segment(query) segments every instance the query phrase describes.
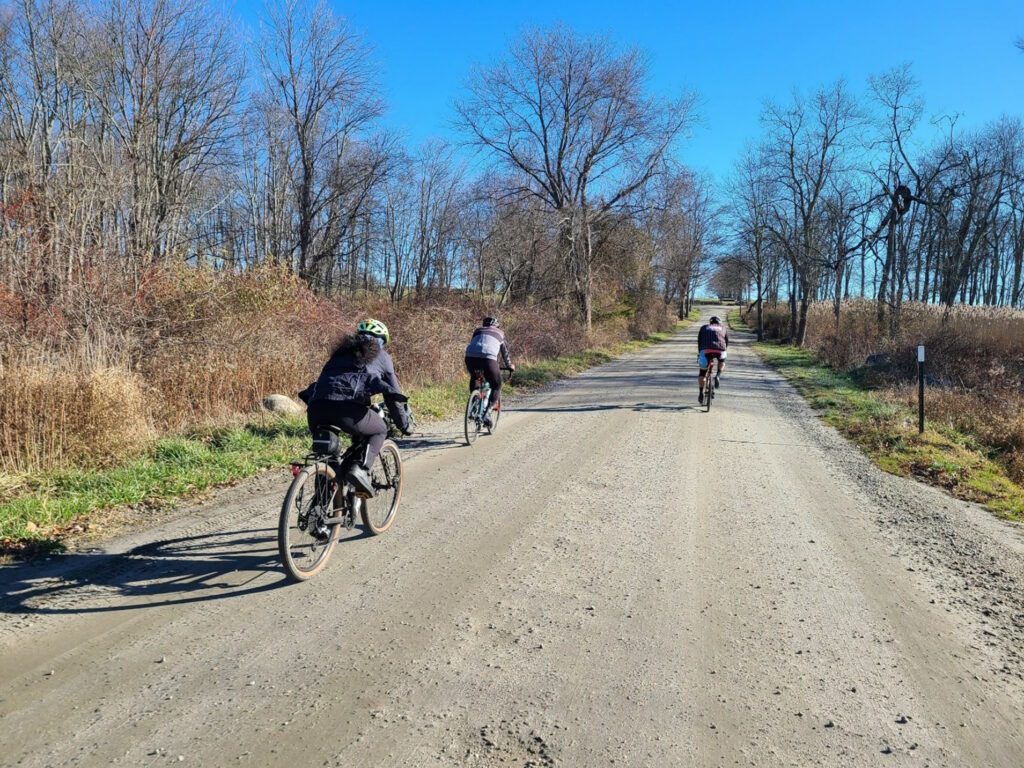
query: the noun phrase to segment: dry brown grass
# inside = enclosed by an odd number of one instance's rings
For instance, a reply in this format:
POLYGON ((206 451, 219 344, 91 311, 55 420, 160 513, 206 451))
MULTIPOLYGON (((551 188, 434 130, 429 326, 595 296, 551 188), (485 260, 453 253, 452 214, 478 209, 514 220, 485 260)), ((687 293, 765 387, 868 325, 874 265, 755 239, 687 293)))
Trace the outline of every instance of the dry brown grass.
MULTIPOLYGON (((276 392, 293 395, 316 377, 335 341, 365 316, 377 317, 389 326, 398 375, 404 387, 460 380, 464 376, 463 354, 470 332, 495 306, 477 298, 455 295, 439 300, 392 305, 379 296, 337 299, 317 298, 290 274, 269 269, 235 276, 209 271, 182 268, 145 275, 136 290, 114 290, 111 275, 77 287, 58 302, 26 304, 12 294, 0 291, 0 470, 11 474, 74 464, 107 465, 143 450, 157 435, 180 432, 254 413, 265 395, 276 392)), ((616 316, 587 336, 577 324, 550 310, 533 306, 498 309, 516 362, 528 362, 577 352, 589 346, 607 347, 671 324, 662 304, 634 314, 634 328, 627 317, 616 316)))
POLYGON ((138 375, 122 367, 92 366, 80 359, 55 360, 23 354, 20 359, 6 363, 0 372, 0 467, 6 472, 37 470, 68 463, 107 464, 143 450, 155 434, 151 424, 149 401, 152 394, 138 375))
MULTIPOLYGON (((1024 485, 1024 393, 1007 388, 991 387, 974 391, 930 389, 926 396, 928 418, 932 424, 938 423, 963 434, 972 436, 982 445, 995 450, 1009 477, 1017 484, 1024 485)), ((906 387, 904 393, 904 399, 915 407, 917 394, 913 387, 906 387)))
POLYGON ((843 303, 837 329, 830 303, 815 303, 809 310, 806 346, 816 352, 822 360, 839 369, 848 370, 861 366, 870 354, 887 354, 891 362, 890 369, 895 379, 911 376, 916 372, 916 347, 923 344, 926 348, 928 370, 931 375, 958 387, 972 389, 994 383, 1001 387, 1019 388, 1024 385, 1024 311, 983 307, 957 306, 950 309, 930 304, 912 303, 904 305, 900 333, 893 338, 882 337, 877 326, 875 302, 858 300, 843 303))
MULTIPOLYGON (((806 344, 819 360, 840 371, 856 371, 863 382, 916 405, 916 351, 918 344, 926 347, 926 371, 930 378, 926 398, 928 419, 932 423, 970 437, 995 457, 1015 482, 1024 484, 1024 311, 985 307, 957 306, 951 309, 922 303, 904 304, 900 334, 889 339, 878 332, 876 305, 873 301, 858 300, 843 303, 837 329, 831 303, 821 302, 810 306, 806 344), (870 366, 865 364, 869 355, 884 355, 884 363, 870 366)), ((769 338, 788 334, 788 312, 784 306, 770 311, 772 328, 784 329, 769 338)))

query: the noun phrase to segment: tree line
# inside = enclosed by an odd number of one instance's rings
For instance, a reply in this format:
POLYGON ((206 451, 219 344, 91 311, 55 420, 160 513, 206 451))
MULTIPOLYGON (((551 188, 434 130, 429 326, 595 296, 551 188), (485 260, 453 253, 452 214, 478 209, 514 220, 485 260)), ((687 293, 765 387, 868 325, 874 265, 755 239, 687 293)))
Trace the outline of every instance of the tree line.
POLYGON ((1004 117, 979 130, 963 130, 954 114, 928 118, 909 64, 870 77, 866 94, 858 99, 843 81, 784 102, 768 103, 762 113, 762 136, 740 158, 728 187, 729 243, 714 282, 734 292, 751 285, 751 307, 756 307, 760 335, 763 302, 789 301, 791 341, 803 344, 809 303, 831 300, 837 330, 843 300, 858 296, 876 299, 878 331, 890 337, 900 332, 903 302, 964 303, 1022 308, 1024 302, 1024 126, 1018 117, 1004 117))
POLYGON ((377 63, 362 36, 326 6, 283 0, 269 7, 254 34, 201 0, 5 0, 0 7, 0 283, 26 316, 44 303, 96 302, 96 285, 139 287, 156 268, 180 262, 235 273, 269 265, 291 271, 318 292, 334 297, 373 292, 396 302, 457 291, 478 293, 496 301, 548 303, 590 327, 597 294, 639 306, 657 299, 685 316, 696 293, 708 285, 723 294, 751 293, 752 306, 788 301, 791 340, 802 344, 809 304, 830 299, 838 326, 842 300, 858 295, 877 299, 879 331, 898 334, 905 301, 1024 306, 1024 129, 1019 118, 1003 118, 980 130, 963 130, 956 116, 928 117, 908 65, 872 77, 860 96, 842 82, 763 107, 761 137, 745 151, 728 181, 718 187, 679 162, 679 150, 696 117, 693 93, 667 98, 651 93, 649 64, 641 50, 560 27, 523 32, 499 60, 472 68, 452 110, 461 144, 434 138, 414 147, 385 126, 377 63))
POLYGON ((318 292, 336 296, 375 291, 397 301, 453 291, 479 292, 500 301, 549 302, 591 326, 596 293, 609 286, 632 302, 655 297, 685 314, 717 248, 720 216, 709 182, 675 160, 695 116, 692 94, 666 99, 649 92, 649 66, 641 51, 560 28, 525 32, 499 61, 473 69, 452 113, 465 143, 478 152, 469 164, 461 147, 437 138, 412 148, 386 127, 376 61, 362 36, 326 6, 286 0, 270 7, 254 36, 201 0, 8 0, 0 8, 0 280, 28 313, 32 304, 65 301, 87 284, 141 286, 154 269, 179 262, 235 273, 268 265, 290 270, 318 292))

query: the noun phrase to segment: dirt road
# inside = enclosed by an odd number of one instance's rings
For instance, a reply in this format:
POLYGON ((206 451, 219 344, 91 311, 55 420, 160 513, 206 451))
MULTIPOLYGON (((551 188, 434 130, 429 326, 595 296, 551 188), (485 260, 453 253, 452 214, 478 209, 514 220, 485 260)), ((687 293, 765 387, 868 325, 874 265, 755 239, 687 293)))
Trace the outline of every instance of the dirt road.
POLYGON ((345 540, 322 575, 305 585, 287 586, 276 559, 275 524, 286 476, 276 473, 222 493, 217 499, 157 528, 112 542, 104 550, 0 570, 0 765, 28 765, 547 766, 1024 765, 1024 538, 1020 529, 915 483, 881 474, 813 416, 800 399, 740 341, 733 345, 720 396, 709 415, 696 407, 694 327, 674 339, 583 374, 507 408, 498 434, 460 448, 456 424, 445 424, 408 446, 405 496, 395 524, 384 537, 345 540))

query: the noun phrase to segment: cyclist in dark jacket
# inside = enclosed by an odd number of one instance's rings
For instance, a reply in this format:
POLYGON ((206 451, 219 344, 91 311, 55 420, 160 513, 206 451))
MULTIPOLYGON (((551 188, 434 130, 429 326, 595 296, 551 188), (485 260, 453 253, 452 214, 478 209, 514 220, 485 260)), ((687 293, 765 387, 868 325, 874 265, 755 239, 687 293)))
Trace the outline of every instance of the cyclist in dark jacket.
POLYGON ((717 316, 712 316, 708 324, 701 327, 698 334, 699 392, 698 401, 703 404, 706 375, 710 373, 710 367, 717 358, 717 369, 714 380, 715 387, 718 388, 720 383, 720 376, 724 368, 728 344, 728 333, 722 326, 720 320, 717 316))
POLYGON ((356 334, 344 337, 332 353, 316 382, 298 394, 308 404, 307 419, 311 431, 332 424, 355 438, 365 438, 366 448, 359 461, 348 469, 347 479, 359 489, 372 495, 373 491, 368 471, 379 453, 387 434, 387 427, 382 417, 370 407, 372 395, 382 394, 395 423, 406 435, 411 434, 411 422, 389 353, 384 348, 389 340, 389 333, 384 323, 369 318, 358 325, 356 334))
POLYGON ((498 319, 492 316, 484 317, 482 325, 475 330, 465 353, 465 364, 470 376, 470 390, 472 394, 474 373, 479 371, 491 387, 488 404, 483 421, 486 427, 491 427, 490 412, 493 407, 500 402, 500 392, 502 385, 502 378, 499 363, 499 357, 506 368, 514 371, 515 367, 512 363, 507 346, 504 333, 500 328, 498 319))

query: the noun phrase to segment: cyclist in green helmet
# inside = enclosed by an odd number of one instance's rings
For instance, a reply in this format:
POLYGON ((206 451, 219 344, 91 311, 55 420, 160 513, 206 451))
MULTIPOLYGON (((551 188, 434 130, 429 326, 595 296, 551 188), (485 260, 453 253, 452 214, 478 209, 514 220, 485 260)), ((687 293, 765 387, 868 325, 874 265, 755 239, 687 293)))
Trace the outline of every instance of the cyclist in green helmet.
POLYGON ((333 425, 354 437, 366 439, 365 453, 348 469, 347 479, 360 490, 373 495, 369 472, 387 436, 387 427, 382 417, 370 407, 372 396, 381 393, 396 425, 408 436, 412 431, 412 420, 395 373, 393 360, 385 348, 390 339, 387 327, 380 321, 370 318, 359 323, 355 334, 344 336, 335 348, 316 381, 298 395, 308 405, 307 418, 311 432, 322 426, 333 425))

